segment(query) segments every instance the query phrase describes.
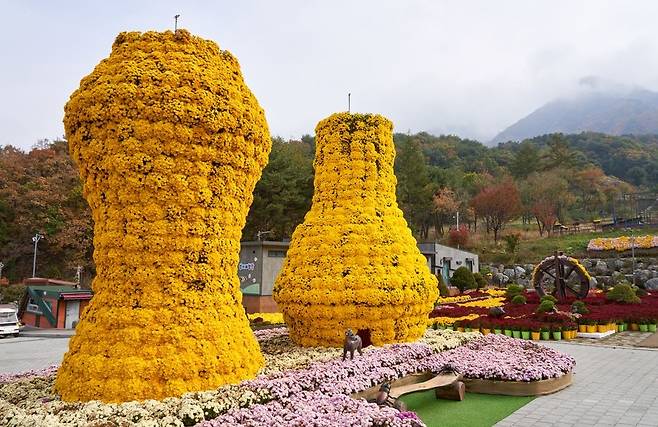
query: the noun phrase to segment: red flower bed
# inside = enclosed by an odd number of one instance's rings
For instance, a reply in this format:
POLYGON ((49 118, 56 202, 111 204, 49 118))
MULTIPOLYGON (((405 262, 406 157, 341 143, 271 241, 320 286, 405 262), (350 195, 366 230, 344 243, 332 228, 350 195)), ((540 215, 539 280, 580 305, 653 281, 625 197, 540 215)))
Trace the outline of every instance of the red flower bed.
MULTIPOLYGON (((430 313, 429 317, 462 317, 473 314, 480 315, 478 319, 458 321, 454 326, 493 329, 536 330, 541 328, 566 329, 575 328, 575 321, 565 314, 551 313, 536 313, 539 302, 539 296, 533 291, 525 291, 526 304, 512 304, 507 298, 504 305, 505 315, 501 318, 495 318, 489 315, 490 308, 460 306, 456 303, 446 304, 439 306, 430 313)), ((658 293, 648 294, 641 297, 641 302, 637 304, 623 304, 606 299, 605 292, 592 293, 582 300, 586 305, 589 312, 578 319, 578 323, 589 324, 630 323, 655 323, 658 318, 658 293)), ((571 304, 577 299, 572 297, 556 304, 559 311, 567 313, 571 312, 571 304)), ((473 298, 491 297, 483 292, 474 292, 469 294, 473 298)))

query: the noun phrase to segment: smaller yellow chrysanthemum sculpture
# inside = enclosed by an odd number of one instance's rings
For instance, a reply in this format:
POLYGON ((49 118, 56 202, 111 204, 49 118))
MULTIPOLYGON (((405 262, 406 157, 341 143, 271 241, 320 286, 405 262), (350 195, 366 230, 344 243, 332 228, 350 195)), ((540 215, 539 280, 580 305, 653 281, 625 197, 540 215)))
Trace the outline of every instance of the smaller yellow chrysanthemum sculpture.
POLYGON ((392 123, 381 115, 337 113, 321 121, 316 127, 315 190, 311 209, 293 234, 287 259, 275 284, 274 297, 283 313, 293 341, 304 346, 342 346, 346 329, 368 331, 374 345, 415 340, 422 336, 426 328, 428 315, 438 295, 437 281, 428 269, 425 257, 421 254, 397 204, 395 192, 396 183, 393 168, 395 154, 392 136, 392 123))

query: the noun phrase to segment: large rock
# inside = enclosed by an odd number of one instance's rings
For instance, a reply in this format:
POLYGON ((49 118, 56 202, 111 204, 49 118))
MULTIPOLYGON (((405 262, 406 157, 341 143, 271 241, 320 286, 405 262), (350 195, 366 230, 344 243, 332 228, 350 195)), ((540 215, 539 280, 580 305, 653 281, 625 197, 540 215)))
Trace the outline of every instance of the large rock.
POLYGON ((592 268, 593 264, 592 260, 590 259, 582 259, 581 262, 582 265, 588 270, 592 268))
POLYGON ((635 281, 637 285, 641 285, 648 281, 652 276, 651 272, 648 270, 636 270, 634 274, 635 277, 635 281))
POLYGON ((501 273, 497 273, 493 275, 492 280, 493 283, 500 286, 505 285, 509 282, 509 276, 506 275, 501 273))
POLYGON ((599 260, 594 267, 594 271, 596 275, 606 275, 608 274, 610 270, 605 262, 599 260))
POLYGON ((502 274, 508 277, 509 278, 514 278, 516 277, 516 273, 514 269, 510 268, 508 268, 503 270, 502 274))
POLYGON ((605 276, 596 276, 597 281, 602 284, 606 286, 611 286, 613 285, 613 281, 611 276, 607 276, 603 275, 605 276))
POLYGON ((651 291, 657 291, 658 289, 658 277, 654 277, 646 281, 644 285, 645 289, 651 291))
POLYGON ((523 267, 519 266, 516 266, 514 269, 515 273, 517 278, 524 278, 526 275, 526 271, 523 267))
POLYGON ((524 267, 525 270, 527 275, 529 276, 532 275, 533 272, 535 267, 533 264, 525 264, 524 267))

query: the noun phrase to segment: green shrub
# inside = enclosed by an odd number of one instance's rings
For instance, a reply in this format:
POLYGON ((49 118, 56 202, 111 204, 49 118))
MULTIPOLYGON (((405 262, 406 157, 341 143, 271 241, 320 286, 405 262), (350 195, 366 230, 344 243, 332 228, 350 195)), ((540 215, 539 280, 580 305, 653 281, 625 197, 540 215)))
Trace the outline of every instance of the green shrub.
POLYGON ((479 272, 483 277, 489 274, 492 274, 490 268, 487 266, 480 266, 479 272))
POLYGON ((582 314, 588 314, 589 310, 587 309, 586 305, 583 301, 577 300, 572 305, 572 312, 582 314))
POLYGON ((507 299, 511 300, 514 296, 522 294, 525 290, 523 286, 515 284, 511 284, 507 287, 506 294, 507 299))
POLYGON ((619 284, 614 286, 611 290, 607 292, 606 297, 607 299, 621 303, 631 304, 640 302, 640 298, 636 294, 631 285, 625 284, 619 284))
POLYGON ((448 297, 449 295, 448 289, 442 274, 439 274, 437 278, 438 280, 439 293, 441 297, 448 297))
POLYGON ((474 277, 472 272, 466 267, 462 266, 457 269, 453 274, 450 280, 451 284, 456 287, 462 292, 467 289, 477 289, 477 284, 474 277))
POLYGON ((558 302, 557 298, 552 295, 543 295, 545 296, 541 297, 540 302, 545 301, 543 300, 548 300, 554 303, 554 304, 558 302))
POLYGON ((526 297, 520 294, 517 294, 512 298, 511 303, 521 305, 526 304, 526 297))
POLYGON ((478 290, 487 286, 487 282, 483 275, 481 273, 477 272, 476 271, 473 275, 477 285, 478 290))
POLYGON ((546 300, 542 300, 537 309, 537 313, 543 313, 548 312, 553 310, 555 306, 554 302, 548 299, 544 299, 546 300))

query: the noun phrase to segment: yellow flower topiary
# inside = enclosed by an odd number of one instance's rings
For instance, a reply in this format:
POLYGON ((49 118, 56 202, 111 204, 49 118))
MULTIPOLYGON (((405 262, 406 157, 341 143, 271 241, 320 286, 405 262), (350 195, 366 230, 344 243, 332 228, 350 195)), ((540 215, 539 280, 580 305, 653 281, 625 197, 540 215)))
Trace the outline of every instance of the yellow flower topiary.
POLYGON ((268 158, 271 142, 263 110, 242 79, 238 62, 228 51, 220 51, 216 44, 181 30, 177 32, 120 33, 109 55, 85 78, 66 104, 64 122, 71 154, 78 166, 86 198, 93 212, 96 276, 93 282, 94 297, 82 316, 57 376, 55 387, 65 401, 96 400, 115 402, 176 396, 190 391, 207 390, 255 376, 264 361, 243 309, 237 271, 241 233, 252 198, 252 191, 268 158))
POLYGON ((274 298, 282 311, 292 339, 297 343, 306 346, 342 346, 346 329, 370 331, 374 345, 420 339, 426 329, 428 316, 438 295, 437 280, 429 271, 425 257, 421 254, 397 204, 395 192, 396 180, 393 170, 395 153, 392 137, 392 123, 380 115, 337 113, 321 121, 316 127, 315 189, 311 209, 293 234, 285 263, 275 283, 274 298))

